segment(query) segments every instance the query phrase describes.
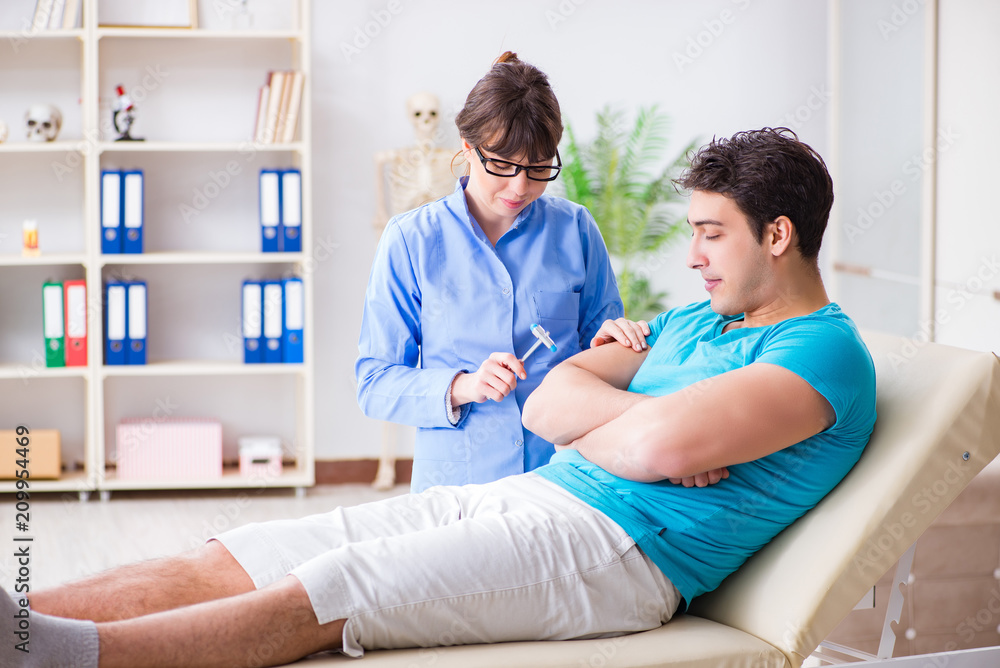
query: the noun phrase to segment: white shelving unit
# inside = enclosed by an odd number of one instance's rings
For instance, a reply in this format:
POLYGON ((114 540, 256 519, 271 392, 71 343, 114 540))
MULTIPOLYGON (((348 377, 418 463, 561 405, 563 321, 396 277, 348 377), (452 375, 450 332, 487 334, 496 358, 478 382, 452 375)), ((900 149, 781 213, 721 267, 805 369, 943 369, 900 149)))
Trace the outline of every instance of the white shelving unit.
MULTIPOLYGON (((0 148, 0 196, 9 212, 0 216, 0 292, 14 298, 0 297, 0 393, 17 399, 0 408, 0 429, 23 425, 61 428, 64 463, 71 467, 59 481, 33 481, 32 490, 108 495, 114 490, 260 487, 261 481, 242 477, 229 465, 218 481, 133 481, 116 479, 114 431, 121 418, 210 417, 222 421, 225 462, 235 462, 237 437, 261 433, 281 436, 287 461, 282 476, 266 485, 303 490, 314 483, 314 426, 313 277, 308 269, 312 246, 310 0, 257 0, 265 20, 249 29, 227 29, 203 2, 204 29, 100 27, 97 0, 83 0, 81 28, 27 34, 24 29, 0 31, 0 40, 18 46, 0 57, 0 87, 8 100, 26 80, 21 108, 50 99, 63 109, 65 120, 59 141, 29 144, 0 100, 0 115, 11 127, 11 137, 0 148), (305 295, 304 364, 244 364, 240 334, 240 287, 243 279, 279 278, 290 275, 302 277, 305 295), (88 291, 88 367, 45 368, 41 316, 41 282, 85 277, 88 291), (141 366, 103 365, 103 284, 113 276, 146 280, 149 287, 148 364, 141 366), (137 168, 144 171, 144 254, 102 256, 100 252, 100 174, 102 169, 137 168), (260 168, 293 167, 302 170, 302 253, 261 253, 256 187, 260 168), (257 92, 270 70, 303 70, 305 81, 296 140, 290 144, 259 145, 251 142, 257 92), (110 130, 110 103, 120 82, 133 94, 139 112, 132 134, 146 141, 115 142, 110 130), (20 222, 29 217, 38 219, 41 257, 20 256, 20 222), (182 212, 199 189, 214 195, 192 220, 182 212), (78 90, 65 91, 72 68, 78 69, 78 90), (23 69, 37 68, 38 77, 25 77, 23 69), (6 192, 2 184, 20 174, 6 192), (80 100, 76 110, 65 100, 80 100)), ((14 490, 13 482, 0 481, 0 492, 14 490)))

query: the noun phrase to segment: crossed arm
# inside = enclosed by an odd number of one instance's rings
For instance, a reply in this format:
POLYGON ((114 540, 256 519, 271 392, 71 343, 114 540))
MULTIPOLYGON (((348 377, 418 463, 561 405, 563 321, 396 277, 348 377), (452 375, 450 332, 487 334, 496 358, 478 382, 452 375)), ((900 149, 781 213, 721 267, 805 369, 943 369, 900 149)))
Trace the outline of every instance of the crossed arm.
POLYGON ((626 391, 628 386, 649 352, 638 353, 622 346, 601 346, 580 353, 554 368, 527 400, 522 415, 524 426, 547 440, 578 450, 585 458, 617 476, 643 482, 687 478, 763 457, 807 438, 832 425, 836 417, 828 401, 800 376, 782 367, 758 362, 696 383, 680 391, 656 398, 626 391))

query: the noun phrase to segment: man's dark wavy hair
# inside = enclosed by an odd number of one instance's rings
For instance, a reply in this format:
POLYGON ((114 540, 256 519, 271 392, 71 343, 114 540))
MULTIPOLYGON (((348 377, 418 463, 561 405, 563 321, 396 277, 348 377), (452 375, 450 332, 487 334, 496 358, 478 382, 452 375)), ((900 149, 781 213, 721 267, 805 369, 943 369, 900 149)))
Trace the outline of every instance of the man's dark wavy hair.
POLYGON ((816 261, 834 198, 832 180, 821 156, 808 145, 800 141, 791 129, 780 127, 741 132, 729 138, 713 138, 712 142, 698 150, 691 159, 691 166, 676 180, 676 184, 687 190, 700 190, 718 193, 731 198, 748 219, 759 244, 762 240, 765 226, 780 216, 787 216, 796 228, 800 253, 804 259, 816 261))

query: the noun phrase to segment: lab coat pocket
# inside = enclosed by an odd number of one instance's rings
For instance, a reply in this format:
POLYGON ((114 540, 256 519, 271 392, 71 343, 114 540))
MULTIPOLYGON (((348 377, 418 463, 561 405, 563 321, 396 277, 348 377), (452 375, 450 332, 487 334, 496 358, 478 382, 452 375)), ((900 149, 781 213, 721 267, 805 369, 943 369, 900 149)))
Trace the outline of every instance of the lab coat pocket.
POLYGON ((546 356, 545 363, 552 366, 580 351, 579 333, 578 328, 580 295, 574 292, 536 291, 533 296, 535 322, 548 332, 557 347, 557 352, 550 357, 546 356))
POLYGON ((572 291, 566 292, 536 291, 533 296, 536 314, 539 319, 571 320, 575 322, 579 320, 579 310, 580 294, 572 291))

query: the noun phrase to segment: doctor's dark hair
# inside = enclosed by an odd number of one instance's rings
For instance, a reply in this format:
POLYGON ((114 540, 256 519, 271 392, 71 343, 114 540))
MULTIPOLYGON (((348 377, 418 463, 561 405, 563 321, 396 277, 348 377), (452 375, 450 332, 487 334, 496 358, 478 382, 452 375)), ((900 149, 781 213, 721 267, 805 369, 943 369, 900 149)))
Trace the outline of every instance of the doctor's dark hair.
POLYGON ((684 189, 714 192, 730 198, 748 218, 758 243, 762 242, 765 226, 784 214, 791 220, 797 232, 799 251, 804 259, 816 261, 834 198, 832 181, 822 157, 812 148, 799 140, 792 130, 782 127, 740 132, 729 138, 713 138, 712 142, 698 150, 691 159, 691 166, 675 182, 684 189))
POLYGON ((480 148, 506 159, 524 155, 530 164, 540 164, 554 157, 563 132, 559 104, 545 74, 535 67, 520 60, 515 53, 507 51, 498 58, 484 77, 478 81, 469 94, 463 108, 455 118, 459 133, 471 146, 480 148))

